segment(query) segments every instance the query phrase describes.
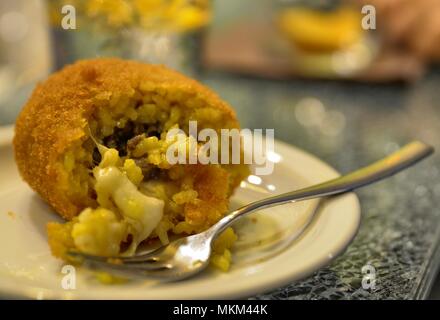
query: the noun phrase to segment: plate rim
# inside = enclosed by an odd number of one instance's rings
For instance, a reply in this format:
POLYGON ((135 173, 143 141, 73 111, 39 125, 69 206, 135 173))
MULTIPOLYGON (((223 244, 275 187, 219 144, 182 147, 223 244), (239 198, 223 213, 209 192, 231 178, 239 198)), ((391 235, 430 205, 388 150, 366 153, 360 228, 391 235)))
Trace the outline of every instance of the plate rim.
MULTIPOLYGON (((332 251, 332 257, 321 257, 313 262, 313 267, 298 273, 284 273, 284 275, 269 279, 267 281, 249 285, 245 288, 238 288, 224 291, 220 294, 215 291, 206 291, 204 296, 194 295, 183 298, 184 300, 193 299, 223 299, 246 298, 258 294, 262 294, 281 287, 286 286, 290 283, 303 279, 329 264, 346 250, 358 232, 361 220, 361 208, 359 200, 355 193, 351 192, 325 201, 329 204, 343 200, 351 203, 350 210, 354 218, 353 227, 350 231, 345 233, 345 237, 340 242, 336 249, 332 251)), ((0 296, 6 297, 33 298, 39 297, 38 293, 44 292, 44 299, 124 299, 124 297, 112 297, 111 290, 109 295, 98 297, 92 294, 88 295, 84 295, 84 290, 80 291, 67 291, 60 288, 59 290, 29 286, 17 286, 8 281, 8 283, 0 284, 0 296)), ((329 179, 340 175, 338 171, 324 161, 310 153, 300 148, 282 141, 275 139, 275 148, 283 151, 279 153, 293 152, 317 166, 322 168, 329 179)), ((14 132, 14 125, 0 127, 0 147, 11 145, 14 132)), ((139 296, 128 296, 127 299, 167 299, 163 297, 156 298, 152 297, 139 296)), ((174 296, 168 299, 179 299, 174 296)), ((322 210, 320 204, 318 210, 322 210)), ((291 165, 287 167, 291 170, 291 165)))

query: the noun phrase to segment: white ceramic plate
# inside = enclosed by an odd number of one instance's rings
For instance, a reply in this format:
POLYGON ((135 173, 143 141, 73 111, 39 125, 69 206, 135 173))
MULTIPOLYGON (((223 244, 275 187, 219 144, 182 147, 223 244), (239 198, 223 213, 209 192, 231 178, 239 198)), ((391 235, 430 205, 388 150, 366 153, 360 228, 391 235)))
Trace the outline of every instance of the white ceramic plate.
MULTIPOLYGON (((185 281, 164 284, 151 281, 136 281, 115 285, 101 284, 90 271, 80 268, 76 270, 76 289, 66 290, 62 288, 63 262, 52 257, 48 248, 45 228, 46 222, 60 219, 19 177, 14 161, 11 143, 12 128, 0 128, 0 295, 5 297, 102 299, 186 299, 241 298, 268 291, 303 278, 326 265, 344 250, 356 234, 360 220, 360 209, 357 197, 352 193, 327 201, 312 200, 281 206, 256 213, 237 223, 236 228, 239 238, 233 251, 233 262, 231 271, 224 273, 209 268, 198 276, 185 281)), ((274 155, 270 158, 275 161, 275 170, 271 175, 251 178, 234 195, 231 205, 233 207, 271 195, 289 191, 336 177, 338 173, 329 166, 316 158, 292 146, 276 141, 274 155)))

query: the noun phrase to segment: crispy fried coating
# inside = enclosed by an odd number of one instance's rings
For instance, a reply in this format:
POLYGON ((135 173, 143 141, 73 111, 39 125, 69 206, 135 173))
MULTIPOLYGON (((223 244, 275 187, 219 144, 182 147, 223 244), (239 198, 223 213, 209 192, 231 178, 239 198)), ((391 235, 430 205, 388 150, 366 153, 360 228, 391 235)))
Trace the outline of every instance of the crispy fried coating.
POLYGON ((79 61, 50 76, 47 80, 38 85, 16 121, 14 142, 15 158, 19 171, 23 179, 46 201, 62 216, 69 220, 78 214, 83 208, 70 197, 68 192, 69 186, 68 174, 63 163, 63 156, 72 146, 81 145, 88 137, 86 129, 89 121, 98 107, 95 98, 99 93, 106 92, 115 93, 123 95, 138 89, 142 83, 148 82, 153 83, 162 90, 178 89, 195 95, 207 105, 218 110, 222 113, 222 119, 228 123, 228 127, 239 127, 234 111, 212 91, 199 83, 163 66, 152 65, 112 58, 100 58, 96 59, 79 61))

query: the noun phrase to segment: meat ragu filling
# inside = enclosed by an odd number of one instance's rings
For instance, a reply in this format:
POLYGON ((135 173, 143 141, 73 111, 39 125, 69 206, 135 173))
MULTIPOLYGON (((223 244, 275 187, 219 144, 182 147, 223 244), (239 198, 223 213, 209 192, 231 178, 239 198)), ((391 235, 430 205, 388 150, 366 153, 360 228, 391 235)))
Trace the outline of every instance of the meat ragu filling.
MULTIPOLYGON (((71 221, 63 225, 54 223, 49 225, 49 241, 55 255, 63 256, 66 249, 73 248, 90 254, 106 256, 133 255, 139 243, 157 238, 164 244, 168 243, 168 234, 190 234, 203 231, 220 219, 228 211, 228 199, 232 191, 248 173, 246 165, 186 164, 171 165, 166 158, 166 151, 172 141, 167 141, 166 136, 169 129, 180 128, 188 135, 188 124, 190 120, 197 120, 198 129, 211 128, 218 132, 224 128, 233 128, 234 124, 228 122, 219 110, 203 105, 203 100, 182 91, 172 92, 153 88, 147 85, 136 90, 129 96, 101 93, 96 96, 96 104, 101 105, 85 125, 87 134, 81 144, 73 147, 65 154, 62 162, 69 187, 67 193, 83 211, 71 221)), ((225 244, 235 239, 233 232, 229 231, 225 244)), ((229 246, 221 245, 220 252, 229 246)), ((192 138, 187 136, 186 144, 192 138)))

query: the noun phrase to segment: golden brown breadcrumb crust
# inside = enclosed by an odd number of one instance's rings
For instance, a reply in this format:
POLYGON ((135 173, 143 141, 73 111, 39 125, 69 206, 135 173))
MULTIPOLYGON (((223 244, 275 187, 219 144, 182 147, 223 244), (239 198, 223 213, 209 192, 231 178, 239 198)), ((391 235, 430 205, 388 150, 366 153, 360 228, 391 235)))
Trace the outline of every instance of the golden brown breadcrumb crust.
POLYGON ((62 216, 69 220, 78 214, 82 208, 77 205, 67 196, 68 180, 62 161, 64 153, 75 144, 80 144, 87 138, 85 129, 89 119, 97 107, 94 103, 94 97, 101 92, 117 92, 123 94, 139 87, 141 82, 152 82, 156 85, 165 88, 177 88, 185 92, 194 93, 209 106, 221 110, 224 118, 229 120, 233 127, 239 127, 234 111, 212 91, 199 83, 163 66, 152 65, 112 58, 100 58, 89 60, 79 61, 50 76, 47 80, 38 85, 16 121, 14 144, 16 162, 21 175, 26 182, 62 216))

